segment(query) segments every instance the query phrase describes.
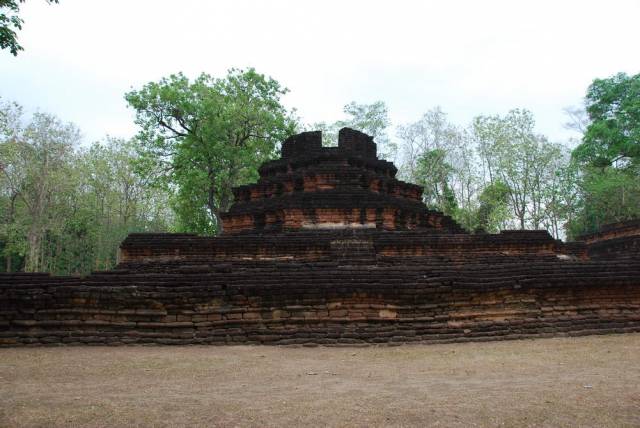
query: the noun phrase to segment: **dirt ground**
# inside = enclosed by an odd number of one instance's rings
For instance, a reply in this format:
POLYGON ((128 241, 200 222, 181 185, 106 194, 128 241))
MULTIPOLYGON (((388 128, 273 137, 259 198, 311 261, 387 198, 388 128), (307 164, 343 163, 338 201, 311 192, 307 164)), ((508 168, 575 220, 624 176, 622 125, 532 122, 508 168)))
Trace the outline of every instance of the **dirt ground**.
POLYGON ((242 346, 228 347, 85 347, 0 349, 0 426, 69 426, 98 427, 131 426, 437 426, 445 427, 498 426, 594 426, 640 426, 640 334, 599 337, 566 338, 445 345, 407 345, 395 347, 303 348, 242 346))

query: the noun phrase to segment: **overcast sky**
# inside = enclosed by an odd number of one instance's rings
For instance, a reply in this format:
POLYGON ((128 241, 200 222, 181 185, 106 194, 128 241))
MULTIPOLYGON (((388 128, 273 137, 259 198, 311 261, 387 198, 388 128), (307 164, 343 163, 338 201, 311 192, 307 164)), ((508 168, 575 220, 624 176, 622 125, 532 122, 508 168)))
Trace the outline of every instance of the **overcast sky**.
POLYGON ((394 125, 417 120, 427 109, 440 105, 454 123, 466 124, 477 114, 506 113, 509 109, 519 107, 533 111, 540 131, 555 141, 567 140, 563 107, 580 104, 588 85, 595 77, 607 77, 618 72, 640 73, 639 37, 640 2, 636 1, 336 1, 264 1, 60 0, 60 4, 48 6, 43 0, 29 0, 20 11, 25 24, 18 37, 25 50, 15 58, 7 51, 0 51, 0 98, 17 101, 32 110, 37 108, 78 124, 89 142, 107 135, 130 137, 136 132, 132 113, 123 99, 124 92, 180 70, 192 78, 202 72, 222 77, 229 68, 253 67, 277 80, 290 89, 284 104, 297 108, 305 123, 340 120, 343 105, 353 100, 364 104, 383 99, 389 107, 394 125))

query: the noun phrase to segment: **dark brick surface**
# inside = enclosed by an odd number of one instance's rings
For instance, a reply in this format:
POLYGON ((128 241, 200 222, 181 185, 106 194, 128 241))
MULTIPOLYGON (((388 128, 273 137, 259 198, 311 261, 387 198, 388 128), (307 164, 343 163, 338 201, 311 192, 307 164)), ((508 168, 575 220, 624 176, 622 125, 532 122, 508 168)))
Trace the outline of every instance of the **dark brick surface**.
POLYGON ((339 148, 321 148, 318 133, 305 133, 284 142, 282 159, 263 165, 259 183, 236 189, 237 201, 224 221, 236 221, 233 233, 214 238, 185 234, 131 234, 122 244, 118 268, 81 277, 57 277, 44 274, 0 274, 0 346, 166 344, 347 344, 476 341, 640 331, 640 226, 629 222, 621 228, 612 227, 579 242, 565 243, 552 239, 546 231, 506 231, 499 234, 468 234, 450 219, 421 205, 418 187, 395 180, 394 165, 377 159, 371 138, 355 131, 344 131, 339 148), (288 227, 308 222, 314 227, 288 227), (374 228, 356 227, 373 221, 374 228), (337 222, 349 227, 334 228, 337 222))

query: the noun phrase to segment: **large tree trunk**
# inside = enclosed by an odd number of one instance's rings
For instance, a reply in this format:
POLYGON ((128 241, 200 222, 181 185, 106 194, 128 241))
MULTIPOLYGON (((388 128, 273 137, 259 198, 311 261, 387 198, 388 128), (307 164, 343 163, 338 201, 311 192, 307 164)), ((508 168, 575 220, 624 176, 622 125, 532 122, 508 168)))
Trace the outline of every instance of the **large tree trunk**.
POLYGON ((27 239, 28 245, 28 249, 27 258, 25 264, 25 272, 37 272, 39 267, 40 249, 40 235, 38 232, 36 227, 33 227, 29 230, 27 239))
POLYGON ((216 234, 221 236, 224 232, 224 227, 220 214, 218 210, 213 211, 213 213, 216 223, 216 234))
MULTIPOLYGON (((12 225, 14 220, 15 206, 15 202, 20 192, 16 192, 11 194, 9 210, 7 217, 7 225, 12 225)), ((7 274, 12 271, 12 258, 11 254, 8 250, 5 255, 6 269, 7 274)))
POLYGON ((216 181, 215 173, 211 167, 208 167, 209 188, 208 191, 207 206, 209 210, 211 216, 216 225, 216 234, 220 236, 223 232, 223 225, 219 213, 219 208, 216 203, 215 185, 216 181))

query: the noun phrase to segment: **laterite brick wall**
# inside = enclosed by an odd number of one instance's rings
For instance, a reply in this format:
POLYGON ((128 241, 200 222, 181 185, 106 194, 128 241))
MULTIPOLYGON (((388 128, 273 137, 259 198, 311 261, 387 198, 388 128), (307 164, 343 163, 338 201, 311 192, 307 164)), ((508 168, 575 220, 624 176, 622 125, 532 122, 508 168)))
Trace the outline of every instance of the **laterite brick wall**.
POLYGON ((640 264, 637 260, 601 261, 559 260, 553 256, 506 256, 496 259, 493 255, 460 266, 444 258, 381 257, 375 265, 352 262, 264 262, 254 261, 198 265, 164 263, 139 265, 80 278, 53 277, 41 274, 0 275, 0 344, 7 346, 61 344, 327 344, 442 342, 631 332, 640 330, 640 264))

